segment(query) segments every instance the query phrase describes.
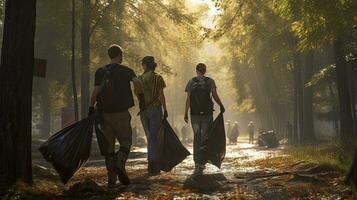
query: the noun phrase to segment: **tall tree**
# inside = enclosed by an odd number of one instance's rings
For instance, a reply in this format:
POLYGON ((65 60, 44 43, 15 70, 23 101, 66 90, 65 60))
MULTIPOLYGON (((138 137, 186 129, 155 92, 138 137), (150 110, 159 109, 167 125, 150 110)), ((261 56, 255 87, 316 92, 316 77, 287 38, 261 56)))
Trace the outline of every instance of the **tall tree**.
POLYGON ((41 136, 44 138, 48 138, 50 135, 51 115, 50 106, 50 99, 49 92, 48 81, 47 79, 40 81, 42 82, 41 87, 41 95, 42 119, 41 132, 41 136))
POLYGON ((76 27, 75 24, 76 24, 75 20, 76 14, 76 7, 75 0, 72 0, 72 37, 71 54, 71 67, 72 83, 73 101, 75 120, 76 121, 78 121, 79 117, 78 104, 77 90, 76 83, 75 61, 75 49, 76 29, 75 31, 76 27))
POLYGON ((90 13, 91 9, 91 1, 89 0, 82 0, 82 5, 83 13, 82 17, 81 36, 81 51, 82 55, 81 56, 81 118, 85 118, 87 114, 87 110, 89 106, 89 75, 90 53, 90 23, 91 17, 90 13))
MULTIPOLYGON (((107 14, 108 10, 115 2, 115 0, 109 0, 105 2, 96 1, 92 7, 91 0, 82 0, 82 9, 81 44, 81 118, 87 117, 87 110, 88 112, 90 93, 89 95, 90 81, 90 76, 89 72, 90 66, 90 40, 93 33, 97 28, 103 20, 104 16, 107 14), (92 16, 94 10, 97 12, 95 16, 92 16)), ((125 1, 120 1, 119 11, 122 11, 125 1)))
POLYGON ((293 68, 294 78, 294 142, 297 143, 301 139, 303 128, 303 90, 302 86, 301 65, 301 54, 297 51, 296 51, 293 56, 293 64, 294 70, 293 68))
POLYGON ((35 25, 36 11, 36 0, 7 0, 4 25, 4 30, 0 71, 0 165, 0 188, 6 188, 13 184, 18 180, 28 183, 32 182, 31 145, 31 108, 33 73, 35 25))
POLYGON ((345 53, 343 49, 344 47, 344 43, 342 39, 338 38, 334 43, 334 47, 336 66, 337 82, 339 101, 339 106, 341 130, 341 137, 344 139, 349 139, 353 134, 353 122, 351 102, 351 96, 349 88, 349 82, 347 68, 347 64, 345 58, 345 53))
POLYGON ((307 85, 311 80, 313 76, 314 56, 313 51, 309 51, 305 56, 304 75, 303 96, 303 122, 302 127, 303 127, 301 140, 303 141, 301 142, 311 142, 315 140, 314 128, 313 107, 313 86, 307 86, 307 85))

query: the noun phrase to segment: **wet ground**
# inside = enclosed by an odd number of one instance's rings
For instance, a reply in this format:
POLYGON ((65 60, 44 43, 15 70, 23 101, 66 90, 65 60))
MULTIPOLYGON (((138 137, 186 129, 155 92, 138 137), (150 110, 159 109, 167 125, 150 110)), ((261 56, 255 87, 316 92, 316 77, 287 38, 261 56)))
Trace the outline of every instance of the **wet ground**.
MULTIPOLYGON (((112 190, 106 189, 106 173, 102 159, 93 159, 65 186, 60 185, 55 189, 62 194, 56 194, 56 198, 63 199, 352 199, 351 190, 343 184, 343 174, 325 166, 321 166, 292 160, 289 156, 283 154, 282 147, 275 149, 262 148, 243 142, 236 145, 228 145, 226 157, 221 169, 208 164, 203 176, 194 178, 191 176, 194 166, 191 155, 171 172, 149 177, 146 172, 146 153, 144 148, 136 148, 128 161, 127 170, 132 182, 129 186, 121 186, 112 190)), ((190 152, 193 149, 189 147, 190 152)))

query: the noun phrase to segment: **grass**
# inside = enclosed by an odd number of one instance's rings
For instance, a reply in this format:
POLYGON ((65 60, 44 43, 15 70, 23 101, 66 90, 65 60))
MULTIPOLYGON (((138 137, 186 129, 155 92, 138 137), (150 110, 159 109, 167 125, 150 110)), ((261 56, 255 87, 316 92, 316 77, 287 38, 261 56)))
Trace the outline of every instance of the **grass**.
POLYGON ((340 142, 330 142, 317 145, 303 145, 291 146, 285 149, 285 153, 292 156, 294 159, 304 161, 311 163, 315 163, 317 164, 330 166, 339 171, 344 172, 348 171, 352 162, 355 151, 356 144, 351 144, 347 146, 343 146, 340 142))

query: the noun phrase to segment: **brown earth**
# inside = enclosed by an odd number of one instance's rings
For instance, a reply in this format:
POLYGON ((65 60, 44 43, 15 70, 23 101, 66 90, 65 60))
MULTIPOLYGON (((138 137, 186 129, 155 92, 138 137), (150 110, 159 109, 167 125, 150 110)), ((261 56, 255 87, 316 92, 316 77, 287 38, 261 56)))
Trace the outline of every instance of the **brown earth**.
MULTIPOLYGON (((106 186, 106 172, 102 158, 97 156, 91 159, 84 168, 79 171, 68 184, 64 186, 57 180, 57 176, 51 169, 35 167, 35 184, 25 196, 29 199, 128 199, 270 199, 352 199, 352 193, 348 186, 344 185, 343 180, 344 174, 330 167, 297 161, 287 155, 283 154, 283 147, 276 149, 266 149, 242 142, 237 145, 227 145, 227 154, 221 169, 208 165, 203 176, 195 178, 191 176, 194 164, 191 155, 171 172, 149 177, 146 172, 146 154, 144 148, 135 148, 128 162, 127 169, 132 183, 128 186, 119 186, 118 188, 109 190, 106 186)), ((34 161, 36 165, 46 165, 40 158, 34 161)), ((14 193, 14 197, 22 195, 14 193)))

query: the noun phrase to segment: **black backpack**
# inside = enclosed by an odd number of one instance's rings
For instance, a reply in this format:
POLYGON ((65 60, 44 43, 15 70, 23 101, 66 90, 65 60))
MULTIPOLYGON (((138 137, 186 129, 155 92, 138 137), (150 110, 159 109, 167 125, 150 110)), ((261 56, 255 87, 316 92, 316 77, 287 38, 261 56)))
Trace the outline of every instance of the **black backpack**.
POLYGON ((115 84, 113 80, 112 72, 114 65, 106 65, 106 66, 102 68, 104 72, 103 78, 101 83, 100 86, 100 90, 97 97, 98 108, 102 111, 110 111, 115 105, 118 101, 114 98, 117 95, 113 95, 116 91, 115 84))
POLYGON ((200 81, 199 81, 197 77, 196 77, 191 80, 195 83, 193 83, 193 87, 191 91, 190 98, 190 111, 192 115, 209 115, 213 114, 213 102, 211 96, 211 87, 208 82, 209 78, 208 77, 204 77, 204 84, 199 84, 200 81))

